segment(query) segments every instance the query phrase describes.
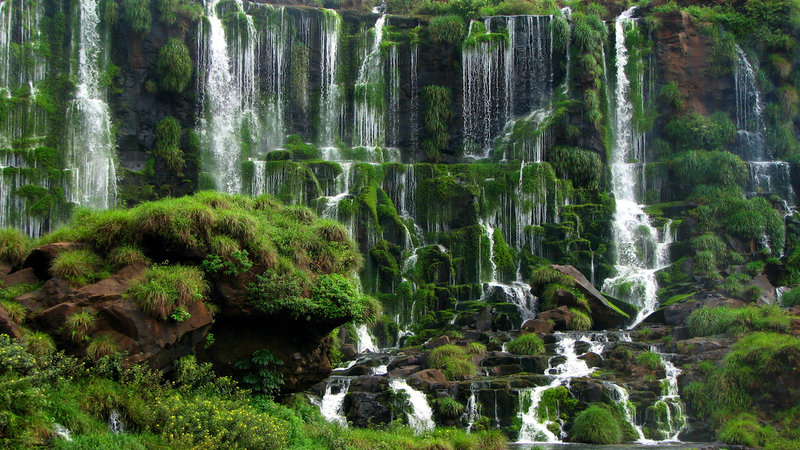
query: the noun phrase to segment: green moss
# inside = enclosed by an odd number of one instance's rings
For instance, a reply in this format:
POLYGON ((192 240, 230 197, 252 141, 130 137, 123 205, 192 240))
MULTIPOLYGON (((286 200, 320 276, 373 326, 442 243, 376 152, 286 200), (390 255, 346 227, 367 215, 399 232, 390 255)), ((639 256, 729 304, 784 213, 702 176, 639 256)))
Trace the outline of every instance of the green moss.
POLYGON ((430 36, 431 41, 452 45, 459 45, 466 35, 467 28, 465 22, 460 16, 454 15, 448 15, 446 16, 438 16, 432 19, 427 29, 430 36))
POLYGON ((179 122, 173 116, 167 116, 161 120, 158 124, 156 132, 156 140, 155 155, 163 160, 167 167, 178 174, 182 172, 185 163, 183 151, 179 148, 182 131, 179 122))
POLYGON ((452 94, 449 88, 438 86, 427 86, 422 89, 422 99, 424 107, 424 126, 426 133, 426 137, 422 142, 422 146, 425 151, 426 158, 429 162, 433 162, 437 163, 441 161, 441 152, 446 149, 451 139, 449 131, 452 122, 455 116, 452 107, 452 94))
POLYGON ((448 344, 433 349, 428 356, 428 364, 431 368, 440 369, 448 379, 452 380, 468 378, 473 375, 476 369, 472 362, 471 358, 463 348, 452 344, 448 344))
POLYGON ((785 331, 791 323, 791 318, 784 310, 774 306, 750 306, 742 308, 714 307, 715 308, 704 307, 693 311, 688 320, 689 331, 694 336, 706 336, 724 333, 735 335, 741 335, 751 331, 785 331))
POLYGON ((151 26, 151 9, 150 0, 122 0, 123 10, 123 18, 135 33, 142 35, 146 35, 150 32, 151 26))
POLYGON ((541 339, 536 334, 526 334, 518 337, 509 342, 506 347, 510 353, 520 355, 535 355, 544 353, 544 345, 541 339))
MULTIPOLYGON (((158 54, 157 65, 159 76, 159 85, 165 92, 177 94, 181 93, 187 88, 192 76, 193 64, 188 48, 182 39, 170 38, 167 42, 161 49, 158 54)), ((136 0, 124 0, 127 2, 136 0)))

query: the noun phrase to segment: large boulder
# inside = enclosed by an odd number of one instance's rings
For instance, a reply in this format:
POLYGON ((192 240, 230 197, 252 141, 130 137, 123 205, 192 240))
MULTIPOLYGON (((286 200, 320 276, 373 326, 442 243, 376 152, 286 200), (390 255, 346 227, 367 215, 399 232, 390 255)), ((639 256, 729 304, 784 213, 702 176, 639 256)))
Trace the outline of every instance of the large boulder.
POLYGON ((551 267, 572 278, 574 281, 576 289, 583 293, 589 303, 594 324, 594 328, 601 329, 621 328, 629 321, 631 317, 604 297, 580 271, 573 266, 569 265, 552 265, 551 267))

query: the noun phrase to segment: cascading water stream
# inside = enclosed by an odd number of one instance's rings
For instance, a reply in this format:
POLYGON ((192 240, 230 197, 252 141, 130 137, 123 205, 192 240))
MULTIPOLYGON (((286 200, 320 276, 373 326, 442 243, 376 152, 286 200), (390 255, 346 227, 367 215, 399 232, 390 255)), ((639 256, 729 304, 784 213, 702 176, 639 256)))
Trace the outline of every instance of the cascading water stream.
POLYGON ((358 78, 354 87, 354 122, 353 145, 359 147, 375 148, 381 145, 385 142, 384 113, 384 71, 382 54, 380 48, 386 15, 382 14, 377 20, 373 30, 374 34, 371 45, 360 66, 358 78))
POLYGON ((331 376, 328 380, 326 384, 325 392, 322 398, 320 406, 320 412, 325 419, 330 422, 336 423, 342 426, 347 426, 347 421, 343 413, 343 404, 349 390, 351 379, 350 377, 331 376))
MULTIPOLYGON (((200 121, 200 134, 210 167, 209 171, 214 180, 218 190, 229 193, 239 193, 241 189, 241 176, 239 164, 241 155, 242 128, 253 116, 256 95, 255 58, 258 39, 257 33, 249 16, 245 16, 247 29, 238 31, 235 36, 228 37, 217 9, 220 0, 206 0, 205 5, 207 31, 199 33, 200 60, 201 72, 205 74, 205 79, 200 80, 199 90, 202 94, 203 115, 200 121)), ((241 12, 242 8, 240 3, 233 3, 241 12)))
POLYGON ((392 389, 398 392, 404 392, 408 397, 408 401, 412 409, 406 412, 409 425, 414 431, 418 433, 431 430, 436 426, 433 420, 433 412, 427 401, 425 394, 413 388, 403 379, 393 379, 388 383, 392 389))
POLYGON ((633 16, 637 7, 633 7, 620 14, 615 23, 616 49, 616 73, 614 139, 611 158, 612 189, 616 202, 616 209, 613 225, 614 240, 616 245, 615 277, 606 279, 603 289, 613 295, 638 307, 639 311, 630 326, 634 327, 656 310, 658 304, 655 272, 669 264, 669 247, 672 232, 660 232, 653 227, 638 200, 640 172, 644 170, 644 155, 643 136, 634 129, 633 118, 633 107, 630 101, 630 84, 625 70, 628 60, 628 50, 625 43, 625 27, 636 26, 633 16))
POLYGON ((341 27, 341 18, 335 10, 325 9, 319 23, 320 47, 320 104, 318 142, 322 147, 333 147, 340 134, 340 122, 343 112, 342 92, 336 78, 338 68, 339 46, 339 38, 341 27))
POLYGON ((77 77, 78 81, 75 99, 70 103, 68 111, 67 154, 67 167, 69 171, 69 180, 66 187, 66 191, 69 201, 89 208, 106 209, 113 206, 116 200, 115 146, 112 138, 110 113, 105 98, 106 92, 101 83, 101 78, 105 65, 104 55, 108 53, 104 49, 106 40, 100 21, 97 2, 93 0, 82 0, 79 7, 80 17, 75 42, 78 49, 77 77))

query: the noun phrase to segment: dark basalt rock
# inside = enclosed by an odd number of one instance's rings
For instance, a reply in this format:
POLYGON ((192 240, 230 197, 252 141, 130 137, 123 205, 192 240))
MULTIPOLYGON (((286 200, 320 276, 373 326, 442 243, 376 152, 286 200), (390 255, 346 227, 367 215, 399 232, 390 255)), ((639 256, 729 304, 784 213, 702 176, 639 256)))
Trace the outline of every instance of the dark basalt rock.
POLYGON ((581 272, 574 267, 569 265, 552 265, 551 267, 572 278, 575 282, 575 286, 588 300, 595 329, 607 329, 622 328, 630 318, 623 315, 597 290, 581 272))

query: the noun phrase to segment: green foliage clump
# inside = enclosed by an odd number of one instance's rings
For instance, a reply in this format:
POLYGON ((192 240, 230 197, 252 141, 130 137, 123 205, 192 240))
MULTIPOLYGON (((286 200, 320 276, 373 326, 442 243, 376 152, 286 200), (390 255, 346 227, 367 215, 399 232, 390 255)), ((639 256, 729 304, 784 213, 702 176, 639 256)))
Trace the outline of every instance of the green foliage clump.
POLYGON ((284 383, 283 376, 277 369, 283 365, 283 361, 274 356, 269 350, 262 349, 256 351, 248 358, 236 361, 235 366, 237 369, 244 372, 242 379, 249 388, 255 392, 263 394, 271 397, 277 394, 284 383))
POLYGON ((15 265, 22 262, 27 253, 29 242, 28 238, 24 234, 17 230, 12 228, 4 228, 0 230, 0 262, 11 265, 15 265))
POLYGON ((123 17, 134 32, 142 36, 148 34, 151 28, 151 19, 150 0, 123 0, 123 17))
POLYGON ((510 353, 518 355, 535 355, 544 353, 544 345, 541 339, 536 334, 525 334, 514 339, 507 344, 506 348, 510 353))
POLYGON ((464 412, 465 408, 463 404, 450 397, 446 397, 442 398, 438 398, 433 401, 434 408, 436 412, 441 418, 448 419, 458 419, 464 412))
POLYGON ((749 169, 747 165, 738 155, 725 151, 684 151, 676 155, 670 162, 673 169, 674 182, 679 186, 695 186, 703 184, 713 184, 721 186, 737 186, 744 187, 749 180, 749 169))
POLYGON ((467 344, 466 350, 467 354, 474 355, 483 355, 486 351, 486 347, 485 345, 478 342, 473 342, 468 345, 467 344))
POLYGON ((571 430, 569 436, 572 441, 603 445, 614 444, 618 444, 622 442, 622 432, 619 423, 609 410, 601 406, 596 405, 592 405, 580 413, 576 416, 571 430))
POLYGON ((737 134, 736 126, 724 112, 717 112, 709 116, 704 116, 698 113, 685 114, 667 123, 665 129, 667 137, 674 145, 677 150, 691 150, 695 149, 712 150, 721 150, 727 148, 735 142, 737 134))
POLYGON ((138 246, 134 245, 122 245, 112 250, 109 256, 110 262, 116 267, 120 268, 129 265, 140 263, 149 263, 149 260, 138 246))
POLYGON ((747 447, 760 448, 770 443, 774 443, 777 439, 777 434, 773 427, 761 425, 756 417, 751 414, 743 413, 727 421, 718 431, 717 436, 720 441, 726 444, 737 445, 743 445, 747 447))
POLYGON ((559 178, 572 180, 573 185, 577 188, 597 188, 601 179, 603 171, 603 164, 599 155, 595 152, 589 150, 573 147, 557 146, 552 150, 550 160, 551 165, 559 178))
POLYGON ((112 355, 118 351, 118 345, 110 335, 101 335, 92 339, 86 349, 87 354, 93 361, 98 361, 102 358, 112 355))
POLYGON ((290 152, 292 158, 296 160, 306 160, 319 159, 321 156, 321 152, 312 144, 305 143, 299 135, 291 135, 287 137, 284 147, 285 149, 290 152))
POLYGON ((651 370, 657 370, 664 367, 664 364, 659 354, 651 351, 647 351, 641 353, 637 355, 636 359, 636 363, 641 366, 645 367, 651 370))
POLYGON ((796 287, 789 291, 784 293, 782 297, 781 301, 784 306, 790 307, 800 305, 800 288, 796 287))
POLYGON ((180 139, 182 131, 180 124, 173 116, 168 116, 159 121, 156 131, 156 139, 155 156, 162 159, 167 167, 178 174, 182 172, 185 163, 184 158, 184 153, 180 148, 180 139))
POLYGON ((660 87, 658 94, 658 98, 661 103, 677 110, 682 110, 684 106, 684 97, 680 90, 677 82, 673 81, 665 84, 660 87))
MULTIPOLYGON (((192 75, 193 65, 189 50, 183 40, 171 37, 158 53, 157 62, 157 67, 160 78, 159 83, 161 88, 168 93, 180 94, 187 88, 192 75)), ((124 0, 127 2, 136 0, 124 0)))
POLYGON ((203 279, 203 274, 198 268, 180 265, 154 265, 145 272, 144 280, 132 282, 126 293, 133 297, 144 311, 151 316, 165 321, 179 307, 185 307, 203 299, 208 289, 208 283, 203 279))
POLYGON ((689 318, 688 323, 690 334, 694 336, 708 336, 718 334, 727 333, 735 336, 744 334, 750 331, 785 331, 791 325, 791 318, 785 310, 775 306, 749 306, 742 308, 714 307, 703 307, 693 311, 689 318))
POLYGON ((38 357, 43 357, 51 354, 56 351, 56 347, 52 337, 45 333, 41 332, 29 332, 23 338, 27 351, 38 357))
POLYGON ((88 309, 71 314, 67 317, 64 324, 64 328, 66 333, 73 342, 82 342, 88 339, 89 335, 94 328, 97 318, 96 314, 92 311, 88 309))
POLYGON ((50 272, 53 276, 62 278, 79 285, 97 281, 105 274, 101 273, 103 263, 101 258, 97 255, 89 250, 83 249, 73 250, 65 251, 57 255, 51 263, 50 272))
POLYGON ((590 330, 593 324, 593 320, 585 305, 582 306, 584 307, 580 308, 573 307, 569 309, 573 316, 571 321, 569 325, 569 329, 576 330, 590 330))
POLYGON ((453 344, 446 344, 432 350, 428 355, 428 364, 431 368, 440 369, 448 379, 452 380, 468 378, 473 375, 476 369, 469 354, 463 348, 453 344))
POLYGON ((455 15, 448 15, 444 16, 438 16, 431 20, 428 29, 432 42, 439 42, 451 45, 460 45, 466 34, 466 25, 462 17, 455 15))
POLYGON ((421 145, 425 151, 426 158, 429 162, 438 163, 441 159, 441 153, 449 144, 451 137, 449 131, 450 126, 455 116, 452 107, 452 94, 449 88, 438 86, 427 86, 422 89, 422 96, 424 108, 424 125, 426 136, 421 145))
POLYGON ((179 19, 183 19, 190 22, 198 22, 203 15, 203 8, 202 4, 194 0, 158 0, 158 7, 160 15, 160 20, 168 26, 172 26, 178 23, 179 19))
POLYGON ((9 319, 13 322, 18 325, 23 323, 27 318, 27 309, 22 305, 12 300, 0 300, 0 304, 5 311, 8 315, 9 319))

